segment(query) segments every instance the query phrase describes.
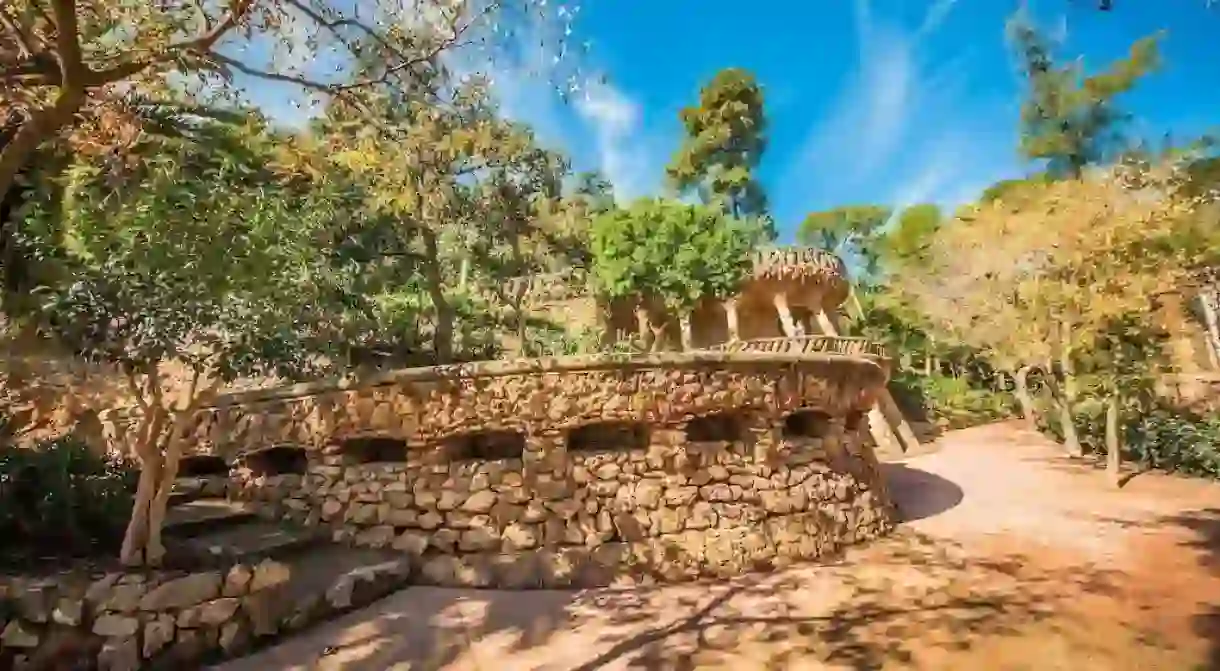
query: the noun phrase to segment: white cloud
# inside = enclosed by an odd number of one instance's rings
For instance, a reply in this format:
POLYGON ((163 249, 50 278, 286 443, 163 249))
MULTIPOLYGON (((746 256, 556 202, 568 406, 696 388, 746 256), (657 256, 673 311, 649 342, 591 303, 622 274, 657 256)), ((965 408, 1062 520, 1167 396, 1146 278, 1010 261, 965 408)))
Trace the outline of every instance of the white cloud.
MULTIPOLYGON (((912 30, 884 19, 867 0, 855 0, 855 16, 859 58, 848 84, 827 115, 813 124, 808 139, 788 173, 787 187, 825 200, 859 195, 900 206, 932 201, 948 206, 959 204, 966 185, 986 185, 979 180, 1008 175, 1013 162, 1009 133, 1012 118, 992 101, 969 98, 971 49, 942 61, 931 62, 924 42, 947 21, 957 0, 935 0, 912 30), (815 175, 816 183, 810 186, 808 175, 815 175)), ((809 196, 791 198, 808 202, 809 196)))
POLYGON ((576 112, 594 136, 599 170, 614 184, 616 199, 623 201, 644 195, 654 190, 657 183, 650 160, 651 156, 645 144, 641 142, 641 116, 639 104, 609 83, 598 83, 589 87, 576 102, 576 112))
MULTIPOLYGON (((512 44, 500 52, 494 62, 484 61, 479 68, 465 63, 463 72, 489 71, 493 92, 503 117, 529 125, 543 144, 564 152, 573 159, 577 169, 598 168, 614 186, 616 199, 624 201, 655 192, 661 182, 642 124, 641 106, 629 94, 599 77, 584 51, 568 45, 558 34, 570 32, 565 23, 544 23, 514 30, 512 44)), ((571 14, 562 13, 566 22, 571 14)))

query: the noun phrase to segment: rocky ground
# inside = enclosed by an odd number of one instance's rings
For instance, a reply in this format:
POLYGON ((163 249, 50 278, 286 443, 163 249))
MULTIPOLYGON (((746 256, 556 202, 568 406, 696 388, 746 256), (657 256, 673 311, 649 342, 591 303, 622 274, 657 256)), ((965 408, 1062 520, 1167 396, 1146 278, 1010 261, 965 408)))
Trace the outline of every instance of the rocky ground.
POLYGON ((1102 473, 1059 457, 1054 446, 1011 423, 950 433, 940 439, 938 449, 885 466, 907 521, 896 535, 855 550, 834 563, 711 583, 652 588, 517 592, 414 587, 257 654, 217 667, 225 671, 276 669, 752 669, 1220 669, 1220 485, 1150 474, 1136 477, 1121 491, 1110 490, 1102 473))

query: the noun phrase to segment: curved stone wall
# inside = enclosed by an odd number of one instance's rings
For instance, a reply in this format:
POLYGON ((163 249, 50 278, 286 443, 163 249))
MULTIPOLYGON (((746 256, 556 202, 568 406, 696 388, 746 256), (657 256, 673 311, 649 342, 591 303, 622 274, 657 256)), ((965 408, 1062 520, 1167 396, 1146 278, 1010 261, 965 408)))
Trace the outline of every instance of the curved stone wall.
MULTIPOLYGON (((816 557, 888 530, 892 511, 872 452, 861 443, 862 417, 886 379, 886 370, 872 357, 778 352, 702 352, 632 357, 606 356, 495 363, 407 370, 359 383, 316 384, 232 395, 198 414, 191 436, 202 452, 222 455, 237 466, 236 496, 252 501, 267 514, 333 528, 336 539, 372 547, 392 547, 419 559, 422 578, 429 583, 517 587, 609 584, 619 578, 678 580, 705 575, 729 575, 816 557), (292 448, 303 452, 302 460, 284 456, 292 448), (280 451, 276 459, 261 459, 271 448, 280 451)), ((122 443, 127 419, 109 416, 106 423, 114 440, 122 443)))

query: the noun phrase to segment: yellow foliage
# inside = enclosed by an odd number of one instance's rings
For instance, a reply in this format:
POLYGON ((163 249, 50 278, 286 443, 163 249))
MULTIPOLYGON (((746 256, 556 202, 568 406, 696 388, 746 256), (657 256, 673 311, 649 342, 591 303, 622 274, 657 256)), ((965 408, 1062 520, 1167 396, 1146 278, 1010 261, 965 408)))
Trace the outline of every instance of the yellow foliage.
POLYGON ((929 250, 930 261, 925 268, 907 268, 904 291, 947 332, 1009 364, 1043 363, 1052 357, 1061 327, 1068 327, 1074 345, 1094 341, 1116 318, 1147 312, 1156 296, 1179 288, 1199 265, 1208 263, 1217 244, 1215 227, 1209 224, 1213 203, 1183 190, 1184 176, 1174 165, 1122 165, 1106 173, 1080 179, 1030 185, 1006 194, 1004 199, 966 209, 938 233, 929 250))

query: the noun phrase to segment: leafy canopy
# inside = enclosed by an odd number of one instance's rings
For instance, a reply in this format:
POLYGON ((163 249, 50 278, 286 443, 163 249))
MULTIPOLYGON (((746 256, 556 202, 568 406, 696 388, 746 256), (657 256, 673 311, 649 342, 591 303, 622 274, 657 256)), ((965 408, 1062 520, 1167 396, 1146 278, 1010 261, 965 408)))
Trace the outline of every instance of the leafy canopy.
POLYGON ((135 147, 141 158, 132 171, 114 175, 99 161, 78 161, 29 208, 25 218, 28 247, 55 257, 60 277, 39 289, 38 321, 54 336, 86 359, 116 364, 130 374, 156 376, 161 363, 175 361, 207 379, 228 380, 247 374, 298 374, 308 363, 305 344, 311 328, 326 321, 316 279, 323 259, 316 242, 327 221, 326 209, 315 209, 294 182, 269 168, 276 163, 276 140, 257 126, 212 124, 203 143, 190 138, 156 138, 135 147))
POLYGON ((595 278, 602 292, 612 298, 661 298, 670 309, 689 311, 704 297, 723 297, 733 294, 750 268, 750 252, 761 236, 761 228, 756 220, 731 218, 718 208, 702 205, 688 205, 677 201, 657 199, 640 199, 625 209, 614 210, 599 216, 593 222, 591 238, 595 278))

